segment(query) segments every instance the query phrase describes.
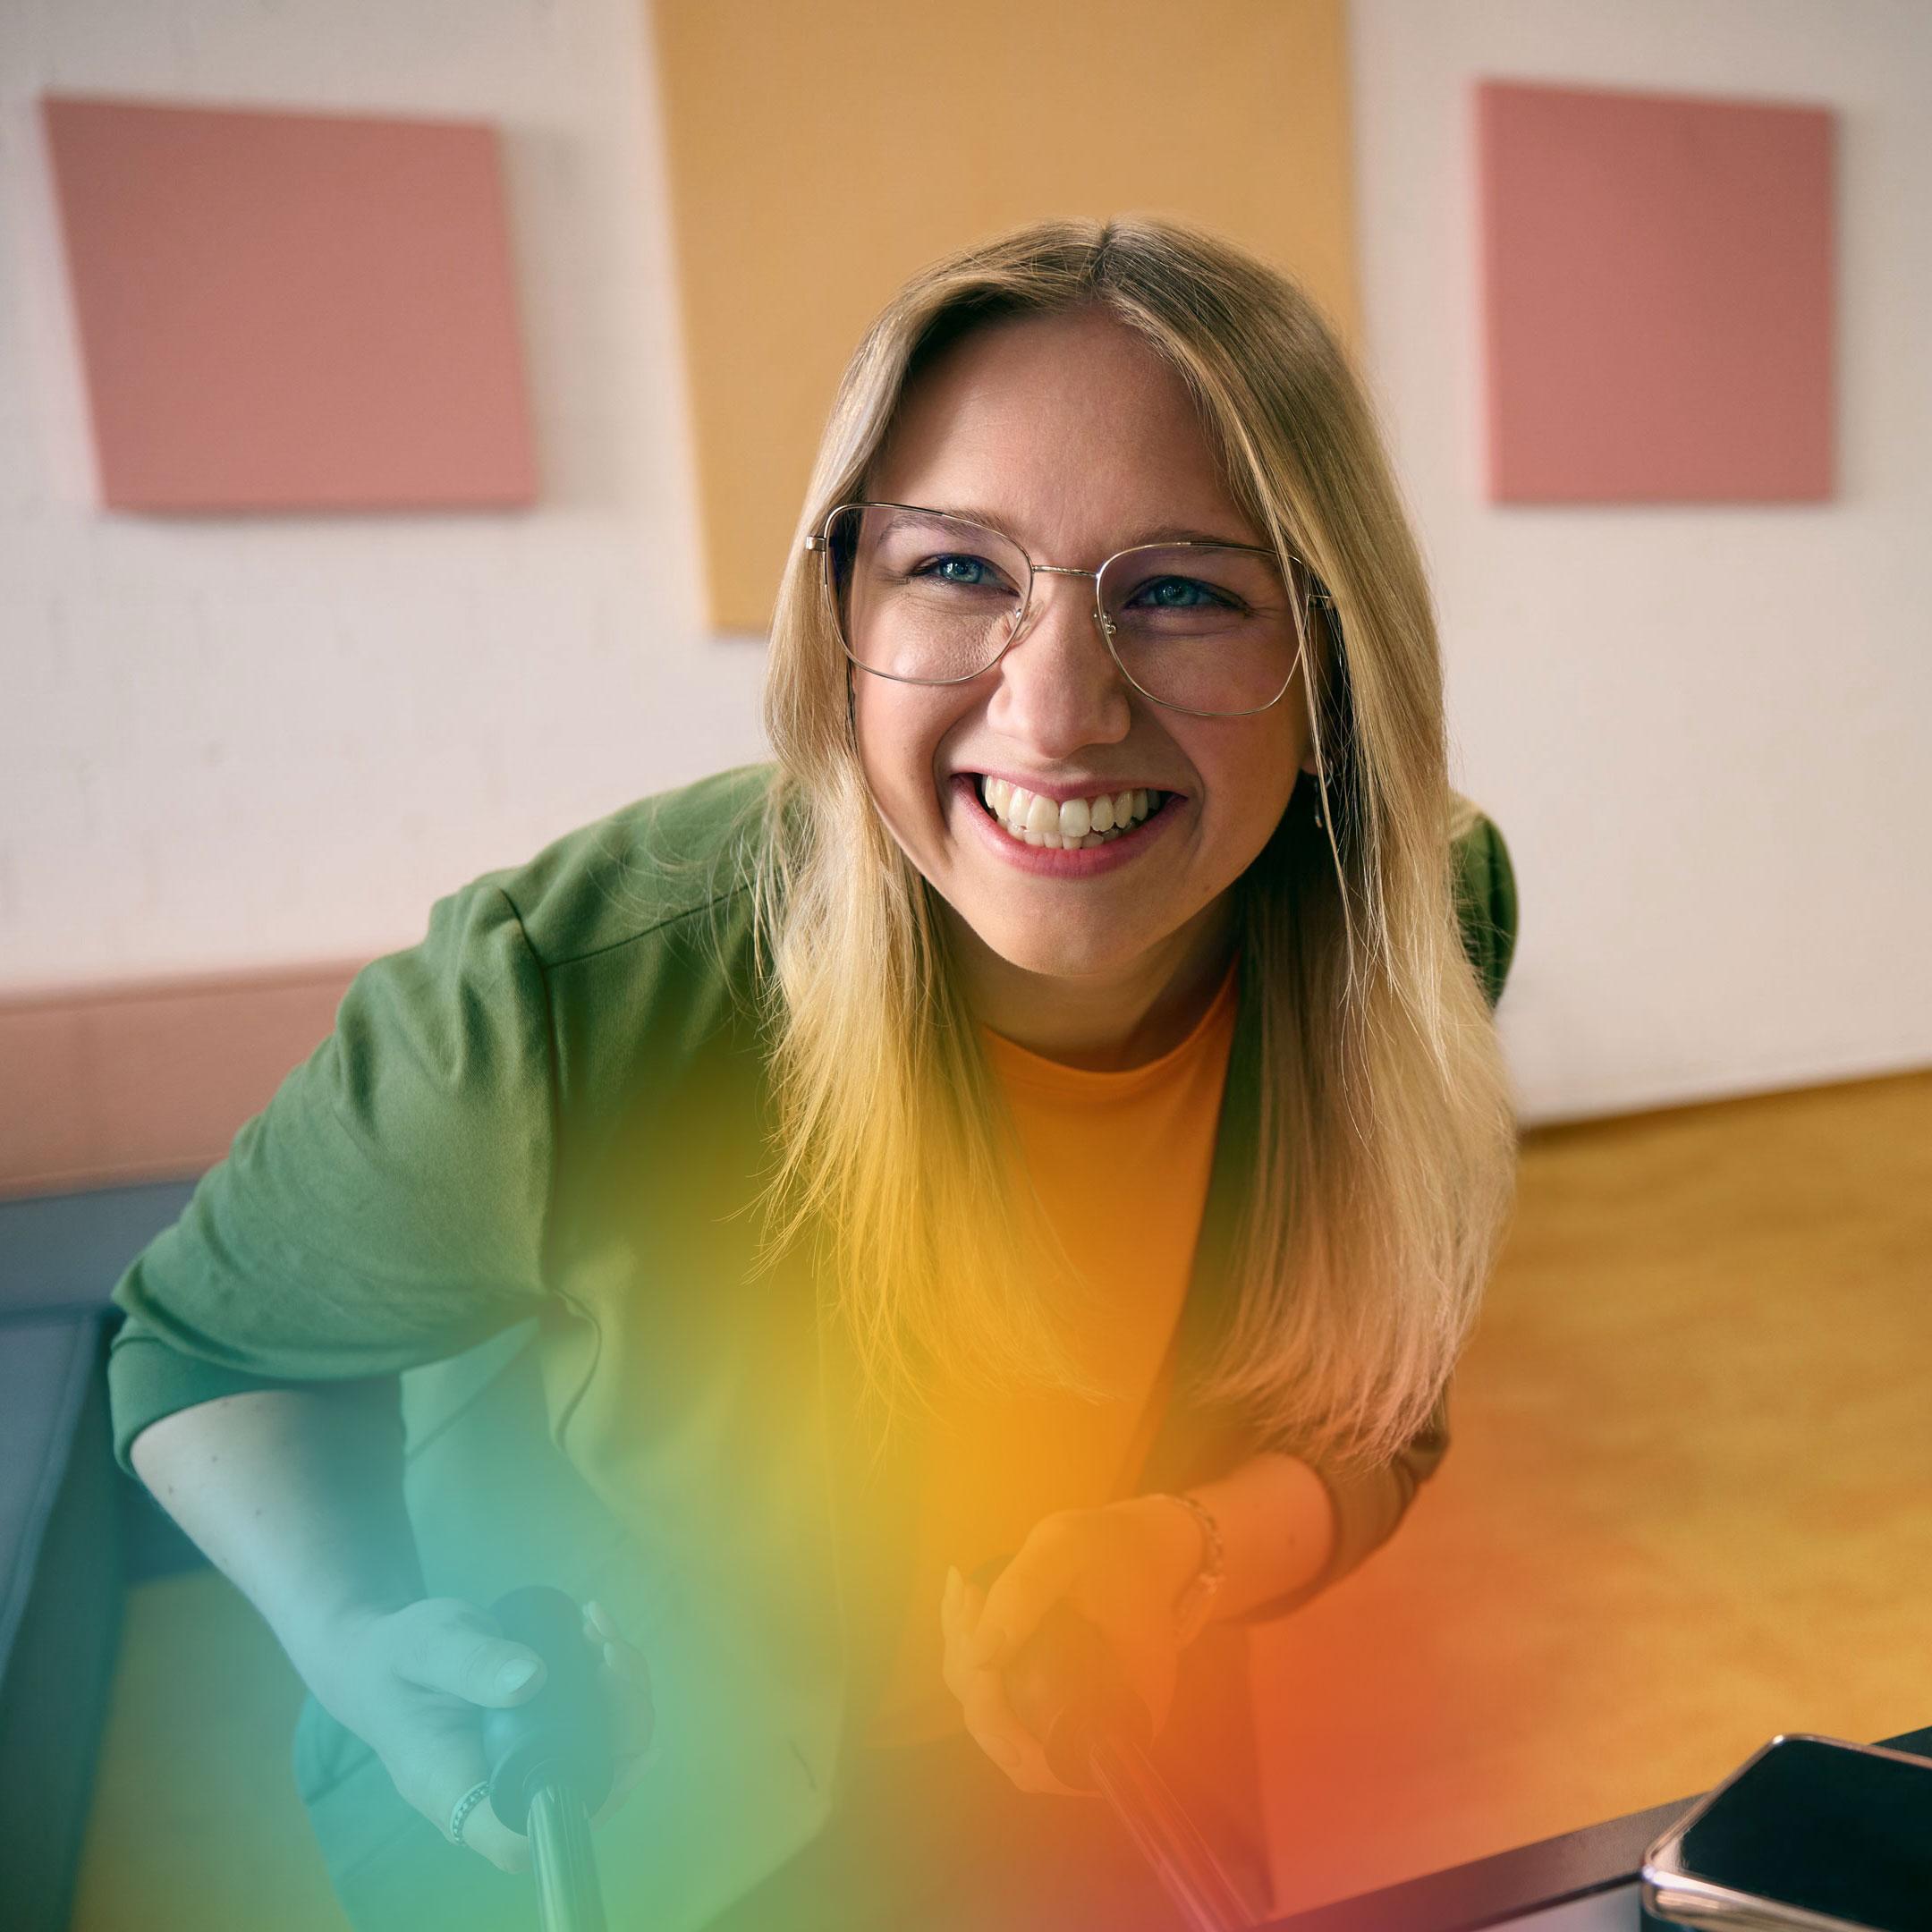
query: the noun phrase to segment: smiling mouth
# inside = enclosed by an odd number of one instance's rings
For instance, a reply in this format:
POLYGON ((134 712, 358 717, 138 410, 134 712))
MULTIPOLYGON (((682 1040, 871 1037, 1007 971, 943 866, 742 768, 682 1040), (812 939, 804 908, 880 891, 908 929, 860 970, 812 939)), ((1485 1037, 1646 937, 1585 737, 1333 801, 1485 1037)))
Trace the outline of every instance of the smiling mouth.
POLYGON ((1158 812, 1177 794, 1144 788, 1057 801, 999 779, 974 774, 974 792, 983 809, 1017 842, 1051 849, 1093 849, 1123 837, 1158 812))

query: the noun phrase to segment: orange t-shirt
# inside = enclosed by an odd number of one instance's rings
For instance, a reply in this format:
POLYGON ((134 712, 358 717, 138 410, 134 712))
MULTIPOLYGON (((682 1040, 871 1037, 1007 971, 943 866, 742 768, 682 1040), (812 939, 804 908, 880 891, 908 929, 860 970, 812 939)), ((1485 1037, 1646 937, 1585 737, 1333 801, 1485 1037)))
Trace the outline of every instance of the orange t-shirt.
POLYGON ((1093 1506, 1131 1493, 1163 1413, 1172 1370, 1170 1347, 1188 1285, 1206 1198, 1236 1013, 1237 968, 1233 962, 1209 1007, 1187 1038, 1157 1060, 1128 1070, 1099 1072, 1067 1067, 982 1029, 990 1063, 1006 1093, 1025 1159, 1051 1224, 1085 1282, 1104 1293, 1104 1320, 1089 1324, 1079 1343, 1088 1369, 1124 1392, 1099 1404, 1045 1390, 987 1397, 945 1386, 935 1391, 931 1470, 919 1511, 908 1614, 866 1742, 881 1746, 926 1741, 961 1730, 963 1716, 942 1678, 939 1602, 948 1565, 966 1574, 989 1556, 1014 1552, 1038 1521, 1056 1509, 1093 1506))

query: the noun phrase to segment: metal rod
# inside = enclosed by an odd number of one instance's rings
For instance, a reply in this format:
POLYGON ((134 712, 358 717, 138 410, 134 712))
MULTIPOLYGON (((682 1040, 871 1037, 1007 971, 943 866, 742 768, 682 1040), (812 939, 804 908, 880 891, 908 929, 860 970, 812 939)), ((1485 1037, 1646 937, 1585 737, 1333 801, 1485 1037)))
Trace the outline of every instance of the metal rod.
POLYGON ((586 1807, 571 1784, 546 1781, 532 1792, 527 1830, 543 1932, 606 1932, 606 1922, 586 1807))
POLYGON ((1248 1908, 1207 1842, 1160 1775, 1151 1758, 1135 1741, 1114 1732, 1102 1731, 1094 1734, 1089 1749, 1089 1765, 1099 1791, 1196 1932, 1241 1932, 1253 1924, 1248 1908))

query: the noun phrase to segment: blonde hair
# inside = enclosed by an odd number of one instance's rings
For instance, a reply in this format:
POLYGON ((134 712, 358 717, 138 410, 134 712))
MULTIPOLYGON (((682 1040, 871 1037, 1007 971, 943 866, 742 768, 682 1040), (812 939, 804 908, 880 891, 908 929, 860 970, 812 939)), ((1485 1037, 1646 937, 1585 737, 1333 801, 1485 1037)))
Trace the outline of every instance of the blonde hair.
POLYGON ((1188 385, 1237 501, 1284 560, 1301 559, 1327 590, 1338 624, 1306 680, 1325 826, 1292 809, 1239 884, 1243 974, 1260 1012, 1260 1124, 1236 1248, 1233 1318, 1191 1394, 1242 1410, 1263 1440, 1332 1469, 1385 1460, 1427 1426, 1470 1331, 1512 1205, 1517 1140, 1513 1099, 1485 996, 1460 938, 1451 843, 1473 811, 1448 785, 1439 647, 1424 572, 1366 398, 1318 308, 1292 281, 1217 237, 1168 219, 1039 222, 953 254, 916 273, 874 320, 846 368, 822 440, 775 610, 764 712, 777 761, 755 879, 780 1122, 770 1251, 814 1228, 873 1388, 917 1400, 930 1363, 976 1377, 1085 1386, 1026 1261, 1039 1225, 1011 1180, 1000 1097, 954 979, 934 896, 873 808, 850 726, 845 659, 806 537, 862 488, 908 384, 944 346, 988 321, 1100 307, 1161 354, 1188 385))

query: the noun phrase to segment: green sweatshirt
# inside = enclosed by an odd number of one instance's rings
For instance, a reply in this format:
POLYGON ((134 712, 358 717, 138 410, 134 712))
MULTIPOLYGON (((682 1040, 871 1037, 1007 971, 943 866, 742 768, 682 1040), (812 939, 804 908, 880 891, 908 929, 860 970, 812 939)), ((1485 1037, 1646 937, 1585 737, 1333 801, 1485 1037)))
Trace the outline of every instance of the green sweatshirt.
MULTIPOLYGON (((801 1255, 756 1274, 757 1216, 743 1210, 767 1174, 774 1106, 755 1011, 749 892, 731 860, 734 833, 771 774, 752 765, 640 801, 437 902, 424 941, 363 968, 343 997, 332 1034, 297 1068, 114 1290, 125 1316, 107 1368, 117 1457, 158 1417, 238 1390, 398 1373, 407 1435, 405 1490, 430 1592, 483 1602, 533 1580, 605 1600, 651 1663, 662 1754, 597 1846, 607 1895, 648 1898, 653 1932, 693 1932, 817 1833, 835 1801, 844 1741, 860 1735, 905 1609, 897 1570, 919 1485, 916 1454, 876 1462, 860 1439, 853 1365, 801 1255)), ((359 1928, 530 1923, 523 1887, 446 1842, 397 1796, 378 1760, 309 1699, 296 1735, 296 1775, 341 1897, 359 1928)), ((1258 1099, 1255 1004, 1243 987, 1202 1233, 1178 1340, 1181 1369, 1212 1344, 1258 1099)), ((1323 1575, 1242 1621, 1276 1617, 1344 1575, 1388 1537, 1447 1445, 1446 1409, 1388 1466, 1329 1484, 1339 1535, 1323 1575)), ((1465 947, 1494 1005, 1514 950, 1515 882, 1497 829, 1481 816, 1458 843, 1465 947)), ((1234 1788, 1252 1767, 1237 1629, 1222 1623, 1190 1650, 1174 1724, 1208 1724, 1234 1788)), ((1177 1489, 1221 1473, 1253 1450, 1237 1420, 1176 1401, 1148 1455, 1140 1488, 1177 1489)))

